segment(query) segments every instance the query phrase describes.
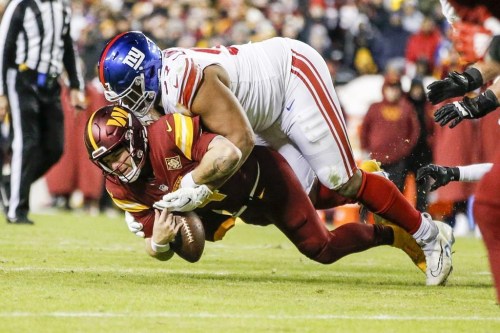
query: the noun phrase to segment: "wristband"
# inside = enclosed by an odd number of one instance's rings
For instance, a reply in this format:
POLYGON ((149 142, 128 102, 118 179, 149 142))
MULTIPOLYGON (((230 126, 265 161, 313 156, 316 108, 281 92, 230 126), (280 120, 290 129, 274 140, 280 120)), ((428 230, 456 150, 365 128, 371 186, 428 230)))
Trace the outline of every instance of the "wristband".
POLYGON ((470 67, 465 70, 463 74, 467 79, 468 83, 468 87, 467 92, 473 91, 474 90, 482 86, 483 84, 483 79, 480 71, 474 67, 470 67))
POLYGON ((151 237, 151 242, 150 240, 152 250, 157 253, 162 253, 166 252, 170 250, 170 245, 169 243, 165 244, 160 244, 156 243, 151 237))
POLYGON ((450 180, 453 181, 459 181, 460 179, 460 171, 458 167, 448 167, 447 170, 448 175, 450 176, 450 180))
POLYGON ((192 172, 188 172, 181 180, 180 187, 183 188, 195 188, 199 186, 199 185, 195 183, 192 176, 192 172))
POLYGON ((485 114, 490 112, 496 109, 499 105, 498 100, 496 96, 492 90, 488 89, 483 93, 481 94, 477 97, 477 102, 479 110, 482 111, 486 111, 486 113, 485 114))

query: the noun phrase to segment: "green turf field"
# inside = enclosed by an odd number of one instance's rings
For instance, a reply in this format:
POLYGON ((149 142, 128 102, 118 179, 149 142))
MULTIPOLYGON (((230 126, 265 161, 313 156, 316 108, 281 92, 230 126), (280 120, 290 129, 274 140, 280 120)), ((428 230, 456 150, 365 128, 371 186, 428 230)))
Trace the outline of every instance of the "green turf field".
POLYGON ((454 270, 446 287, 425 287, 425 276, 417 270, 402 252, 388 247, 383 247, 344 258, 333 265, 323 266, 305 258, 273 227, 263 228, 239 224, 220 243, 208 243, 201 261, 193 265, 176 258, 168 262, 158 262, 145 255, 142 240, 130 233, 121 218, 91 217, 84 215, 59 214, 55 215, 33 215, 36 226, 16 226, 0 222, 0 332, 275 332, 500 332, 500 308, 496 305, 483 243, 477 239, 459 238, 455 244, 454 270))

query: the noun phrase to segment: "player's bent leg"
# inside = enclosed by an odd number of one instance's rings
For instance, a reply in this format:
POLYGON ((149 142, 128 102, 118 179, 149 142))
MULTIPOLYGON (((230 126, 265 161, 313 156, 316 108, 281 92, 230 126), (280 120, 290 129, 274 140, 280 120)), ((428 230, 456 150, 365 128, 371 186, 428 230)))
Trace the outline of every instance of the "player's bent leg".
POLYGON ((291 240, 301 253, 313 260, 323 264, 330 264, 335 262, 341 258, 350 254, 361 252, 376 246, 385 245, 391 245, 394 241, 394 236, 391 228, 383 225, 372 225, 357 223, 347 223, 333 230, 329 231, 319 219, 313 217, 312 220, 297 221, 276 226, 291 240))

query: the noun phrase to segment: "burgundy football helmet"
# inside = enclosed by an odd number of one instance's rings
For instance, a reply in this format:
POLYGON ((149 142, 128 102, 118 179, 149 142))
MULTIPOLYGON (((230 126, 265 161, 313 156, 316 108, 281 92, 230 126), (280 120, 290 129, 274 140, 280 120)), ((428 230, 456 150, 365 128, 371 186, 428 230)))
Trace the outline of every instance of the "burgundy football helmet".
POLYGON ((137 179, 146 160, 146 154, 148 146, 147 141, 147 132, 145 128, 131 111, 121 106, 111 105, 101 108, 93 113, 88 120, 85 128, 84 139, 90 160, 102 169, 107 177, 112 176, 118 177, 121 182, 128 183, 135 181, 137 179), (117 157, 124 150, 128 151, 130 158, 126 160, 130 165, 126 167, 127 171, 121 172, 124 168, 120 166, 113 168, 109 162, 109 158, 117 157))

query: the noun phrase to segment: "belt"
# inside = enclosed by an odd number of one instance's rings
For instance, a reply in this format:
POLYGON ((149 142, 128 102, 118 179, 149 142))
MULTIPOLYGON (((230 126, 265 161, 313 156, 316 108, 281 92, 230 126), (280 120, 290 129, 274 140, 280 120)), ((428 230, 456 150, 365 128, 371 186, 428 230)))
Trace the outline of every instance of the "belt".
POLYGON ((18 71, 20 72, 24 72, 32 74, 37 76, 37 85, 40 87, 52 88, 59 77, 59 74, 51 73, 44 73, 36 72, 38 71, 31 69, 26 63, 22 63, 18 65, 18 71))

